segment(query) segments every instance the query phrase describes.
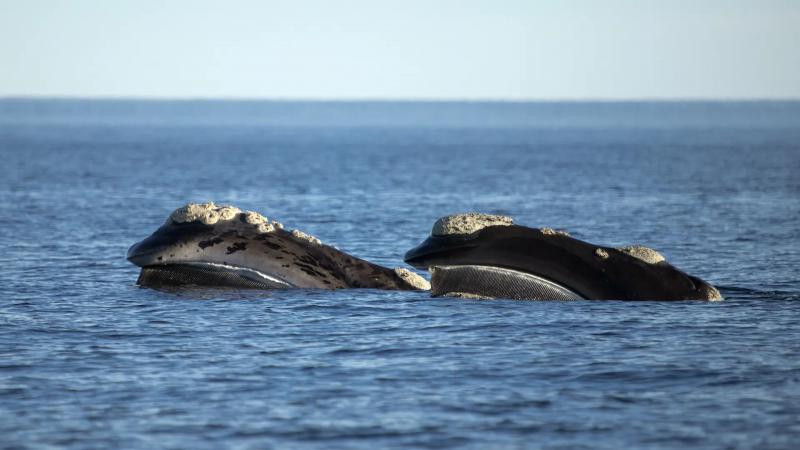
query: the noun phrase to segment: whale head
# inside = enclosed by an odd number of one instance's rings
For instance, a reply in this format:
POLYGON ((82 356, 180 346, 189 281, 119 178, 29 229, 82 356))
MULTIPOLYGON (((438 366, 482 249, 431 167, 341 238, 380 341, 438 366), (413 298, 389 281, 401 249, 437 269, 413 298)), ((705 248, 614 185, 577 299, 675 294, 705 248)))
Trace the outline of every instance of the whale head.
POLYGON ((166 222, 148 237, 130 247, 126 258, 132 263, 143 268, 139 283, 159 279, 164 282, 222 285, 238 284, 270 288, 293 286, 292 277, 280 263, 281 255, 264 256, 264 244, 276 239, 275 230, 282 230, 282 225, 276 222, 270 222, 260 214, 249 211, 243 211, 238 208, 210 203, 200 204, 191 203, 172 212, 166 222))
POLYGON ((142 268, 138 283, 146 286, 173 285, 196 285, 269 289, 280 288, 310 288, 333 289, 348 287, 369 287, 389 289, 424 289, 427 282, 416 274, 403 269, 393 270, 372 264, 323 244, 319 239, 297 230, 284 230, 283 225, 252 211, 244 211, 232 206, 191 203, 172 212, 166 222, 148 237, 130 247, 126 258, 132 263, 142 268))
POLYGON ((458 295, 528 299, 564 299, 671 300, 688 299, 718 300, 722 297, 714 287, 700 279, 686 274, 669 264, 660 253, 643 246, 630 246, 617 249, 595 245, 571 237, 567 232, 544 228, 538 229, 515 225, 510 217, 472 213, 445 216, 436 221, 429 237, 419 245, 407 252, 404 259, 407 264, 431 271, 432 294, 437 295, 458 295))

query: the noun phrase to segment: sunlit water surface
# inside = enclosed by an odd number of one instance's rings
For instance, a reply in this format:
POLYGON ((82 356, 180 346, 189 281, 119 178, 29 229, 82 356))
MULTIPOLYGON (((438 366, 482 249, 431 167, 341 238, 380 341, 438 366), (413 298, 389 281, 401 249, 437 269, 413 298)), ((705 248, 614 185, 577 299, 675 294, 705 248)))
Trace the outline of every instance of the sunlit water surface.
POLYGON ((0 100, 0 154, 4 169, 0 184, 0 262, 0 446, 70 448, 446 448, 798 448, 800 427, 800 103, 535 104, 458 103, 101 102, 0 100), (402 254, 425 237, 437 216, 472 210, 511 215, 521 224, 569 229, 577 238, 608 245, 638 243, 658 248, 676 265, 719 286, 726 300, 718 303, 485 301, 431 298, 423 292, 346 291, 156 291, 135 287, 137 269, 124 259, 127 247, 160 226, 171 210, 187 202, 212 200, 258 211, 360 257, 392 267, 402 265, 402 254))

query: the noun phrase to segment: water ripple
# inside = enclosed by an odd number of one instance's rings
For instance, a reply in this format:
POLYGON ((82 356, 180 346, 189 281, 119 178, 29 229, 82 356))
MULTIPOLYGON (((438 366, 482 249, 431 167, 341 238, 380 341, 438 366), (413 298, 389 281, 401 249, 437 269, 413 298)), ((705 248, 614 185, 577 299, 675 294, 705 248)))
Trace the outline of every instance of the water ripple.
MULTIPOLYGON (((795 245, 800 214, 800 134, 797 127, 774 125, 796 121, 796 106, 788 106, 782 121, 760 126, 685 127, 653 121, 642 127, 379 127, 305 128, 226 125, 75 123, 0 125, 0 149, 6 169, 0 183, 1 262, 0 320, 0 446, 47 448, 560 448, 794 448, 800 435, 800 327, 800 246, 795 245), (525 302, 436 298, 417 292, 300 290, 267 292, 214 289, 149 290, 135 287, 137 270, 123 259, 127 247, 159 225, 171 209, 189 200, 231 202, 305 230, 353 254, 395 267, 402 264, 402 253, 419 242, 439 215, 474 210, 513 215, 519 223, 570 229, 576 237, 610 245, 641 243, 660 249, 676 265, 720 285, 725 302, 525 302)), ((738 125, 769 106, 736 105, 738 125)), ((591 120, 583 104, 555 112, 591 120)))

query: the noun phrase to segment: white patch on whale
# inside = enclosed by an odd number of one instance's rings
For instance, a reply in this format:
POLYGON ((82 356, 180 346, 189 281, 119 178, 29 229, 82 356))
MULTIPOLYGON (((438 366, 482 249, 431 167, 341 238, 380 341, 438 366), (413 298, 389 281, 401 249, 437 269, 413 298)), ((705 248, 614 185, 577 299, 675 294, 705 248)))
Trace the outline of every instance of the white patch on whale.
MULTIPOLYGON (((176 224, 198 222, 208 225, 215 225, 221 222, 232 222, 238 217, 242 217, 242 221, 247 224, 255 226, 258 233, 270 233, 277 229, 282 229, 285 227, 280 222, 274 221, 270 221, 264 216, 257 212, 251 211, 243 211, 236 207, 228 205, 217 205, 212 202, 207 203, 190 203, 173 211, 170 215, 168 220, 176 224)), ((304 233, 305 239, 310 242, 320 241, 317 239, 304 233)))
POLYGON ((321 240, 313 236, 307 234, 299 230, 296 229, 291 232, 292 236, 300 240, 306 241, 316 245, 320 245, 322 244, 321 240))
POLYGON ((447 216, 441 218, 436 221, 431 232, 432 236, 440 236, 470 234, 490 226, 508 226, 513 225, 513 218, 506 216, 485 214, 472 212, 447 216))
POLYGON ((427 280, 421 276, 407 269, 403 268, 395 268, 394 270, 395 274, 408 284, 420 290, 431 290, 431 285, 427 280))
POLYGON ((200 222, 207 225, 215 225, 222 217, 222 220, 228 220, 241 211, 239 209, 227 206, 217 206, 213 203, 190 203, 177 209, 171 213, 169 220, 175 223, 181 223, 200 222))
POLYGON ((539 229, 540 232, 545 235, 559 235, 563 236, 570 237, 570 233, 565 230, 559 230, 547 227, 544 227, 539 229))
POLYGON ((650 264, 656 264, 666 260, 662 254, 655 250, 644 246, 634 245, 619 247, 618 250, 640 260, 650 264))

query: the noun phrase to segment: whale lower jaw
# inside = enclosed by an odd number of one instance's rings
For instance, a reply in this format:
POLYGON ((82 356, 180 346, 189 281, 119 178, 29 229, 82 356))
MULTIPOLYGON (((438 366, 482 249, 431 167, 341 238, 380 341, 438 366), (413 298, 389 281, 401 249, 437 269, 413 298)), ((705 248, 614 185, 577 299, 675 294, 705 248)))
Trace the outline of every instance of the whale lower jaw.
POLYGON ((143 266, 136 284, 146 287, 173 286, 189 286, 222 287, 250 289, 288 289, 297 287, 292 284, 276 276, 263 273, 257 270, 249 268, 209 262, 188 262, 182 263, 159 265, 143 266))
POLYGON ((442 265, 430 267, 432 296, 447 296, 471 298, 498 298, 536 300, 580 300, 585 298, 564 286, 539 276, 525 272, 494 266, 472 265, 442 265))

